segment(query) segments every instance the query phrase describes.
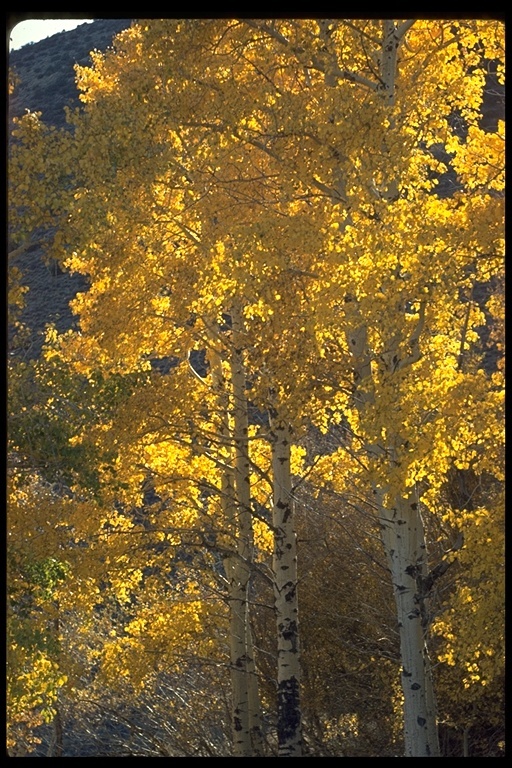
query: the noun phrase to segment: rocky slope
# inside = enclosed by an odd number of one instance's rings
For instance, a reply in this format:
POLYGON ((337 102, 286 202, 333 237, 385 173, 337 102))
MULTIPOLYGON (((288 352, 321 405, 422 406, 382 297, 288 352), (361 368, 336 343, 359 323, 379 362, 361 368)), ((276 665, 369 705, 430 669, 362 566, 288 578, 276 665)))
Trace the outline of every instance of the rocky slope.
POLYGON ((83 24, 70 31, 59 33, 36 43, 26 45, 10 53, 9 66, 19 78, 19 84, 9 101, 9 112, 11 116, 20 116, 27 109, 31 111, 41 111, 43 120, 48 123, 59 126, 64 125, 64 106, 78 106, 79 102, 75 85, 73 68, 76 63, 83 65, 90 64, 90 50, 104 50, 111 44, 113 36, 130 25, 132 19, 99 19, 91 23, 83 24))
MULTIPOLYGON (((45 122, 61 127, 65 125, 64 106, 74 107, 79 105, 74 69, 75 63, 86 65, 90 63, 90 50, 104 50, 111 44, 113 36, 131 24, 132 19, 99 19, 92 23, 80 25, 73 30, 59 33, 36 43, 27 45, 9 55, 9 67, 16 76, 17 84, 16 89, 9 99, 9 118, 22 115, 26 110, 40 111, 45 122)), ((23 281, 29 290, 25 296, 26 304, 20 319, 30 331, 27 341, 16 353, 32 358, 39 354, 44 338, 45 327, 49 323, 54 324, 61 333, 73 325, 73 318, 68 304, 78 291, 85 290, 87 284, 84 276, 64 274, 56 264, 45 264, 41 251, 36 245, 16 258, 15 264, 23 273, 23 281)), ((10 327, 8 340, 12 341, 13 331, 10 327)))

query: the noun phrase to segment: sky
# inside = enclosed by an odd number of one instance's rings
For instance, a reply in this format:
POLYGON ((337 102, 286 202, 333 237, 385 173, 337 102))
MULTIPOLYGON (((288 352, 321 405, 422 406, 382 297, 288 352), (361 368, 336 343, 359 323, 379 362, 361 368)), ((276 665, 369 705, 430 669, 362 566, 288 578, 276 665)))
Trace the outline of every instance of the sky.
POLYGON ((73 29, 77 26, 86 22, 92 22, 94 19, 63 19, 33 19, 20 22, 10 31, 9 50, 15 50, 29 43, 37 42, 54 34, 73 29))

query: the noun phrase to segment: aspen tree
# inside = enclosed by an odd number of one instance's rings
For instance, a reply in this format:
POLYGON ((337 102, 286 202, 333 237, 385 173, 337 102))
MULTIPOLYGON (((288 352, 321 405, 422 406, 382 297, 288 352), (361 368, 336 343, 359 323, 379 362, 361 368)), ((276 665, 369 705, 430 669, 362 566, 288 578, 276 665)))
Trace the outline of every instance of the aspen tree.
MULTIPOLYGON (((71 119, 75 134, 63 157, 75 170, 75 179, 60 195, 58 211, 65 210, 54 248, 67 251, 66 267, 91 275, 91 288, 74 302, 82 329, 65 342, 69 357, 86 372, 94 366, 122 374, 149 366, 148 358, 175 355, 183 361, 191 350, 208 346, 203 324, 239 308, 245 321, 245 376, 254 405, 271 415, 276 597, 280 674, 279 752, 283 756, 300 756, 299 643, 295 602, 297 581, 288 447, 312 424, 327 432, 332 420, 344 420, 352 437, 350 477, 340 479, 370 487, 393 583, 400 634, 406 756, 439 756, 431 667, 427 652, 429 570, 422 516, 432 506, 452 465, 484 467, 477 444, 483 425, 477 403, 501 398, 500 384, 478 369, 464 371, 458 362, 475 343, 482 312, 460 299, 475 281, 485 281, 503 269, 503 123, 491 139, 477 126, 485 81, 482 61, 503 59, 502 29, 496 21, 224 19, 220 20, 142 21, 116 39, 116 51, 94 57, 93 68, 77 68, 85 111, 71 119), (447 193, 436 184, 449 170, 435 155, 440 144, 450 153, 457 182, 447 193), (453 130, 458 114, 468 127, 463 140, 453 130)), ((235 435, 235 496, 241 516, 247 511, 245 428, 241 411, 235 435)), ((17 136, 28 145, 45 140, 37 119, 21 121, 17 136)), ((234 345, 233 387, 240 370, 234 345)), ((493 421, 484 441, 500 433, 493 421)))
MULTIPOLYGON (((364 321, 358 296, 365 294, 360 284, 346 299, 354 309, 353 320, 357 324, 347 331, 347 347, 354 360, 355 412, 362 413, 362 419, 352 422, 357 434, 368 415, 372 425, 367 435, 378 436, 377 441, 367 443, 367 455, 376 477, 374 496, 382 528, 382 539, 388 558, 396 595, 398 620, 401 632, 403 686, 405 701, 405 748, 407 756, 439 756, 435 706, 430 665, 425 645, 425 632, 428 627, 425 603, 427 593, 422 585, 428 583, 423 523, 421 519, 419 499, 413 487, 407 491, 408 480, 401 491, 399 478, 403 447, 410 449, 411 444, 401 432, 404 423, 399 404, 401 381, 406 370, 417 363, 424 354, 419 342, 424 335, 426 313, 432 312, 432 301, 425 295, 431 292, 430 277, 424 276, 409 329, 401 336, 397 315, 389 325, 387 320, 364 321), (380 336, 382 351, 378 355, 369 340, 375 333, 380 336)), ((406 184, 399 157, 392 158, 390 147, 400 132, 396 116, 382 123, 380 159, 383 163, 378 185, 373 177, 367 188, 375 200, 370 218, 377 222, 373 227, 374 232, 382 225, 391 235, 398 265, 407 251, 406 241, 398 245, 397 233, 404 233, 403 224, 385 224, 385 207, 399 202, 399 183, 406 184)), ((388 21, 382 23, 382 47, 377 56, 380 81, 372 88, 381 94, 386 109, 401 105, 395 94, 398 75, 397 49, 404 35, 413 26, 412 22, 396 23, 388 21)), ((360 206, 357 219, 352 195, 352 209, 348 218, 349 228, 367 230, 374 252, 382 258, 388 249, 383 240, 370 234, 360 217, 365 207, 360 206)), ((469 195, 468 203, 485 216, 487 206, 494 209, 489 222, 501 226, 500 204, 475 198, 473 204, 469 195)), ((478 36, 471 31, 466 44, 456 30, 451 43, 453 49, 458 45, 468 56, 478 36)), ((272 25, 257 25, 294 53, 298 50, 272 25)), ((313 66, 329 75, 329 83, 349 75, 334 68, 327 72, 327 64, 313 60, 313 66)), ((386 301, 388 290, 375 284, 373 297, 368 291, 365 311, 373 312, 367 300, 386 301)), ((467 96, 469 110, 474 109, 481 78, 468 85, 467 96)), ((497 239, 489 241, 489 249, 501 258, 499 229, 494 231, 497 239)), ((409 244, 413 249, 423 242, 424 234, 418 233, 416 240, 409 229, 409 244)), ((398 281, 409 279, 400 265, 396 274, 398 281)), ((454 102, 448 96, 445 109, 464 97, 455 94, 454 102)), ((359 258, 362 262, 369 247, 362 244, 359 258)), ((336 185, 336 191, 348 189, 341 178, 336 185)), ((463 55, 458 63, 463 72, 467 64, 463 55)), ((449 272, 441 279, 448 289, 450 277, 449 272)), ((479 247, 485 251, 487 246, 483 235, 479 247)), ((461 408, 465 407, 465 394, 462 388, 461 408)), ((452 73, 456 60, 454 56, 449 62, 452 73)), ((349 236, 344 238, 347 244, 354 240, 349 236)), ((490 43, 492 51, 494 44, 491 30, 490 43)), ((345 203, 345 190, 339 198, 345 203)), ((372 89, 358 77, 358 82, 372 89)), ((375 104, 375 116, 380 112, 375 104)), ((430 209, 435 210, 433 200, 430 209)))
POLYGON ((231 625, 230 630, 233 709, 233 748, 235 756, 257 756, 261 749, 261 716, 251 631, 249 605, 249 593, 253 552, 253 536, 251 514, 250 469, 248 446, 248 422, 243 361, 243 323, 239 308, 235 306, 230 313, 233 332, 230 357, 230 379, 228 383, 223 372, 221 348, 223 342, 218 328, 210 327, 211 345, 209 354, 212 382, 221 399, 219 416, 222 440, 228 452, 226 465, 222 473, 221 497, 225 515, 234 538, 238 543, 236 550, 224 557, 229 585, 231 606, 231 625))

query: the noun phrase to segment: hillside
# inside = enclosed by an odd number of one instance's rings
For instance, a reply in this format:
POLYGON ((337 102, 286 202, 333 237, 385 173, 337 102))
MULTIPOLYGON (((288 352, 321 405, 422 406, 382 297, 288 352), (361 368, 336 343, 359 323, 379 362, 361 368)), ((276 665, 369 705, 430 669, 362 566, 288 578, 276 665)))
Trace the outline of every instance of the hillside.
POLYGON ((74 78, 75 74, 73 68, 75 64, 86 65, 90 63, 90 50, 105 50, 111 43, 113 36, 130 25, 132 19, 98 19, 91 23, 81 25, 70 31, 59 33, 38 42, 24 46, 10 54, 9 65, 19 79, 19 84, 10 100, 9 111, 11 116, 19 116, 27 109, 31 111, 41 111, 44 122, 60 126, 64 124, 64 106, 79 106, 74 78))
MULTIPOLYGON (((113 36, 131 24, 132 19, 99 19, 91 23, 81 25, 73 30, 59 33, 36 43, 27 45, 9 55, 9 67, 17 77, 17 86, 9 101, 9 117, 20 116, 27 110, 42 112, 42 117, 45 122, 61 127, 65 124, 64 106, 79 106, 78 94, 75 84, 74 63, 85 65, 90 63, 90 50, 104 50, 111 44, 113 36)), ((30 291, 25 295, 26 303, 21 319, 31 331, 26 344, 17 352, 28 357, 37 357, 40 351, 46 324, 53 323, 61 333, 70 328, 74 321, 68 304, 78 291, 86 289, 87 284, 84 276, 64 274, 56 264, 48 265, 43 261, 41 250, 35 245, 16 259, 16 265, 24 274, 24 283, 30 291)))

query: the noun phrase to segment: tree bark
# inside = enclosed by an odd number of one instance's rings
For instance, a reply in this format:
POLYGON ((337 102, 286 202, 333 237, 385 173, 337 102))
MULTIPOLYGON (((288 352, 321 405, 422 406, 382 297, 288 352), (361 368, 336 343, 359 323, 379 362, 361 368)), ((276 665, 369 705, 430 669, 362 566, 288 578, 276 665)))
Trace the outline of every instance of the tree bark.
POLYGON ((272 425, 273 511, 274 541, 273 563, 275 606, 277 625, 278 667, 277 673, 278 691, 278 756, 302 756, 301 712, 300 701, 300 660, 297 581, 297 547, 294 523, 294 508, 291 489, 291 472, 290 463, 291 431, 288 425, 280 420, 272 425))
MULTIPOLYGON (((247 607, 247 583, 246 570, 234 544, 232 552, 223 559, 228 588, 230 668, 232 703, 232 731, 233 757, 241 757, 252 756, 249 720, 249 696, 248 691, 246 641, 247 607)), ((220 435, 223 446, 223 457, 224 467, 221 479, 221 501, 223 516, 234 542, 238 537, 237 508, 232 439, 229 415, 229 389, 224 376, 221 357, 218 348, 218 341, 212 333, 209 357, 213 387, 217 391, 220 415, 220 435)))
MULTIPOLYGON (((401 445, 400 434, 392 435, 387 424, 385 445, 379 441, 365 446, 369 460, 373 463, 381 482, 373 488, 380 523, 381 537, 392 580, 400 638, 401 673, 404 698, 404 723, 405 757, 440 756, 432 672, 427 650, 428 611, 423 586, 427 573, 427 566, 424 528, 417 497, 405 491, 386 506, 384 501, 388 488, 388 478, 397 462, 394 446, 401 445)), ((371 351, 368 346, 367 328, 362 324, 346 336, 353 357, 356 403, 363 417, 366 407, 372 408, 376 399, 376 392, 372 382, 371 351), (361 387, 362 383, 368 384, 369 379, 370 386, 361 387)), ((419 338, 423 329, 424 308, 409 341, 411 352, 402 360, 397 360, 398 339, 391 340, 386 358, 380 356, 390 375, 416 361, 419 355, 419 338)), ((382 434, 377 427, 375 434, 382 434)))
POLYGON ((250 500, 250 464, 248 446, 248 420, 243 353, 243 321, 239 305, 232 309, 232 331, 230 365, 230 383, 225 380, 218 344, 218 332, 211 335, 212 346, 209 355, 213 384, 218 393, 221 417, 221 441, 224 445, 225 463, 222 480, 222 501, 225 518, 234 540, 233 553, 225 558, 224 562, 228 584, 230 612, 230 664, 231 668, 233 757, 263 756, 262 719, 250 621, 249 591, 253 550, 253 536, 250 500))
POLYGON ((263 756, 262 720, 258 681, 255 664, 250 618, 250 607, 249 596, 252 564, 254 553, 250 485, 250 464, 248 436, 248 407, 246 393, 246 381, 244 360, 245 329, 240 304, 235 302, 231 310, 232 336, 231 365, 231 380, 233 404, 232 408, 234 451, 234 470, 238 531, 238 555, 240 588, 243 592, 243 604, 240 609, 244 616, 245 667, 248 701, 248 726, 253 756, 263 756))
POLYGON ((427 608, 421 585, 426 575, 426 550, 423 523, 416 498, 411 495, 406 498, 396 498, 393 509, 386 509, 378 497, 381 536, 392 578, 400 637, 401 669, 401 679, 404 698, 404 736, 406 757, 440 757, 436 718, 436 710, 431 668, 426 641, 428 622, 427 608))
MULTIPOLYGON (((48 756, 55 757, 61 757, 64 755, 63 736, 63 724, 60 700, 60 692, 57 692, 57 699, 55 709, 55 714, 53 722, 53 736, 48 756)), ((53 621, 54 635, 56 646, 60 648, 60 634, 61 630, 60 621, 60 611, 59 602, 56 600, 56 607, 57 615, 53 621)))

